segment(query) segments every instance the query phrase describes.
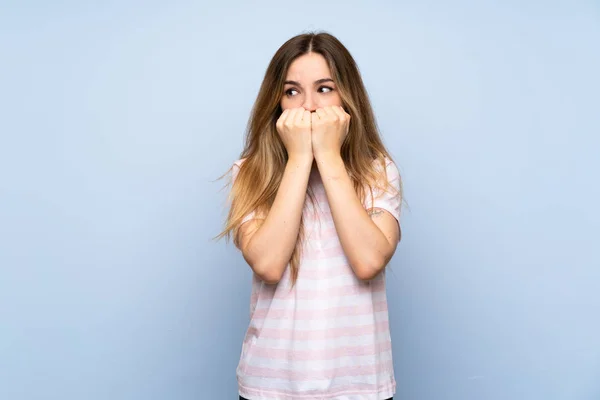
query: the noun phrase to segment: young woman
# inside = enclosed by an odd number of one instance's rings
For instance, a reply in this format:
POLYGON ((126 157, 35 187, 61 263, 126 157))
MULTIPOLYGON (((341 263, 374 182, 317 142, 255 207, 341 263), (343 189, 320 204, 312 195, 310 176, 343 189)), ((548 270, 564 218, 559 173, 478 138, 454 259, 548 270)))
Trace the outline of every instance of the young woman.
POLYGON ((232 166, 231 204, 223 235, 232 238, 253 271, 250 322, 243 344, 237 372, 240 399, 261 400, 306 400, 310 399, 379 400, 391 398, 395 391, 384 269, 393 255, 400 238, 401 181, 398 170, 381 141, 369 100, 355 61, 339 40, 327 33, 310 33, 294 37, 281 46, 269 64, 250 118, 245 146, 240 159, 232 166))

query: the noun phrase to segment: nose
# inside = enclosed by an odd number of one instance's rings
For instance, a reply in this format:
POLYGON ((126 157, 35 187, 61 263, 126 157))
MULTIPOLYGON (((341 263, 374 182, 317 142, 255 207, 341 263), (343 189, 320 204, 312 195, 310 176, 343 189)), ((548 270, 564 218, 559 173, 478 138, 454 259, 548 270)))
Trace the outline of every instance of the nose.
POLYGON ((309 93, 310 94, 306 94, 303 104, 302 103, 303 108, 311 112, 314 112, 316 109, 317 108, 313 98, 311 94, 309 93))

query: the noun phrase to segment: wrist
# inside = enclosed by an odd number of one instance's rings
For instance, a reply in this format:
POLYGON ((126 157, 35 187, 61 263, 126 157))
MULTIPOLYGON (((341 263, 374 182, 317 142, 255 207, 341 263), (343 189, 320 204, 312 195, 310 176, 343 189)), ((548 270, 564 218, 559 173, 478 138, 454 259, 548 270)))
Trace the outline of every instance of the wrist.
POLYGON ((290 164, 298 166, 308 165, 312 165, 313 160, 313 156, 312 153, 307 153, 303 154, 289 154, 287 163, 290 164))
POLYGON ((341 178, 345 175, 347 176, 346 166, 340 154, 330 153, 321 153, 318 158, 315 154, 316 165, 319 170, 321 176, 323 180, 333 179, 337 179, 341 178))
POLYGON ((314 153, 314 157, 317 163, 334 163, 342 161, 342 158, 340 152, 330 151, 325 151, 321 152, 316 152, 314 153))

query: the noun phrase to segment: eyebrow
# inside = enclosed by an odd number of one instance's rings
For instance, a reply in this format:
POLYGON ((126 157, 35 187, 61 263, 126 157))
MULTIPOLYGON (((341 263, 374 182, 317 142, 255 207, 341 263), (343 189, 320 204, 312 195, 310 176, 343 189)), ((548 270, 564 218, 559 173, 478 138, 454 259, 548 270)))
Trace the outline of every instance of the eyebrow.
MULTIPOLYGON (((329 78, 323 78, 314 82, 314 85, 323 84, 321 83, 330 82, 334 82, 333 79, 329 78)), ((289 80, 287 80, 283 83, 292 85, 301 86, 298 82, 289 80)))

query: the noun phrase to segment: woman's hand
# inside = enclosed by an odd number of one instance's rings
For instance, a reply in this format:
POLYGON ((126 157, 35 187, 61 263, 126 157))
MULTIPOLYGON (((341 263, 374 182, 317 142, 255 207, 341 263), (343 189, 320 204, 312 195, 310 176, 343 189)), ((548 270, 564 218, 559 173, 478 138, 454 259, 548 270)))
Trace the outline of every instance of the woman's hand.
POLYGON ((311 113, 303 108, 285 109, 276 124, 277 130, 284 144, 288 154, 288 159, 297 158, 313 158, 313 154, 311 136, 311 113))
POLYGON ((312 148, 315 159, 328 156, 339 156, 341 151, 341 147, 345 139, 349 129, 350 119, 350 115, 346 113, 342 107, 336 106, 327 106, 329 107, 320 108, 311 114, 312 128, 312 148))

